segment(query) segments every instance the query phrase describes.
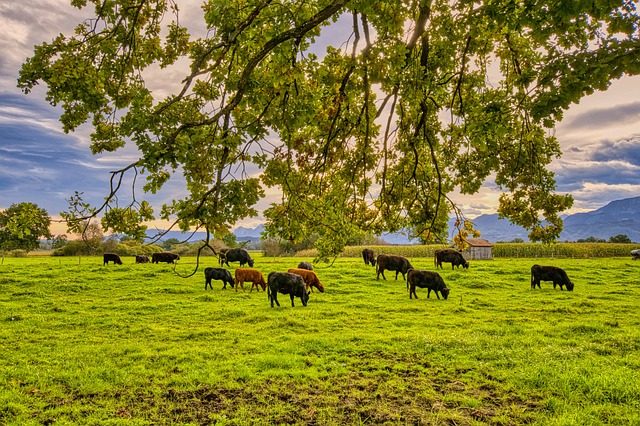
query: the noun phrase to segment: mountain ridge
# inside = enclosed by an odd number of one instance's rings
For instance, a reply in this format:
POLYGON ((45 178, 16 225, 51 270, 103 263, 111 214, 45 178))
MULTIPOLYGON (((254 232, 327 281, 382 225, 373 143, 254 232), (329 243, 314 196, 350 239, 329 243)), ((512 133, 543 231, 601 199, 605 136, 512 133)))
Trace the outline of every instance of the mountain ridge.
MULTIPOLYGON (((640 196, 617 200, 615 200, 593 211, 577 213, 563 217, 564 228, 558 241, 574 241, 591 237, 607 240, 611 237, 622 234, 627 235, 633 242, 640 242, 640 196)), ((528 242, 528 230, 513 224, 506 219, 500 219, 497 213, 481 215, 472 220, 475 226, 482 234, 482 238, 491 242, 506 241, 511 241, 518 238, 528 242)), ((240 226, 234 230, 237 241, 247 241, 256 242, 261 239, 261 234, 264 230, 264 225, 260 224, 255 228, 240 226)), ((392 233, 383 233, 380 238, 391 244, 416 244, 418 240, 410 240, 404 232, 392 233)), ((163 239, 176 238, 182 241, 187 234, 176 231, 169 231, 163 239)), ((194 239, 204 239, 207 235, 203 232, 194 233, 194 239)), ((449 223, 450 234, 453 228, 454 218, 449 223)))

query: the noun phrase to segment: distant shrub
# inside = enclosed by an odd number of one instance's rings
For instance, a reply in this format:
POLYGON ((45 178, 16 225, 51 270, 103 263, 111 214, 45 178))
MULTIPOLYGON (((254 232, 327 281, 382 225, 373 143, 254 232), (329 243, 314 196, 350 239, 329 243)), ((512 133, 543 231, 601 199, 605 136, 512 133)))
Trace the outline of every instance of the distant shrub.
POLYGON ((261 241, 261 248, 263 256, 268 257, 273 257, 292 256, 296 253, 289 244, 280 239, 274 238, 270 238, 261 241))
POLYGON ((82 240, 78 240, 74 241, 70 241, 62 247, 53 251, 53 256, 70 256, 87 255, 91 255, 95 253, 94 248, 88 245, 82 240))
POLYGON ((20 249, 16 249, 14 250, 6 251, 2 254, 6 257, 23 258, 24 258, 28 257, 28 253, 26 250, 20 249))

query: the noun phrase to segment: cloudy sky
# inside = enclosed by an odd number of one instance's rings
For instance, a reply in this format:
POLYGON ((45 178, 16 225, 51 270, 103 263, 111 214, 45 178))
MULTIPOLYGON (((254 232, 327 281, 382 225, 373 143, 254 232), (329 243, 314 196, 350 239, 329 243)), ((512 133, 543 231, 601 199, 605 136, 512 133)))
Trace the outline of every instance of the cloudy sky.
MULTIPOLYGON (((88 148, 89 128, 82 128, 72 134, 64 134, 58 121, 59 111, 44 101, 44 92, 41 88, 25 96, 15 85, 21 63, 31 54, 34 45, 49 41, 59 33, 69 34, 77 24, 87 17, 85 13, 69 6, 69 0, 21 0, 0 2, 0 132, 0 209, 25 201, 34 202, 55 218, 68 207, 66 200, 76 191, 83 192, 85 199, 98 204, 109 190, 109 171, 129 163, 135 156, 135 152, 93 156, 88 148)), ((565 113, 564 119, 555 129, 565 155, 551 164, 557 179, 559 193, 572 193, 576 201, 571 213, 596 209, 611 201, 640 195, 640 77, 627 77, 612 84, 609 90, 591 95, 565 113)), ((499 194, 489 181, 476 196, 453 196, 470 217, 485 213, 495 213, 499 194)), ((196 19, 200 16, 199 0, 181 0, 181 21, 196 19)), ((182 197, 179 184, 163 192, 163 198, 145 196, 154 206, 174 197, 182 197)), ((64 233, 64 226, 52 226, 54 234, 64 233)), ((255 220, 242 224, 249 227, 258 224, 255 220)))

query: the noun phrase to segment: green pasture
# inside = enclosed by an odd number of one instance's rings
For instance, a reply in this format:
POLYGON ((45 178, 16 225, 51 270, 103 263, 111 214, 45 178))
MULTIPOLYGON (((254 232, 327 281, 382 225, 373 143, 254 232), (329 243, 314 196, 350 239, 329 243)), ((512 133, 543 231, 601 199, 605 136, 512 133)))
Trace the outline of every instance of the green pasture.
MULTIPOLYGON (((213 290, 205 290, 203 268, 217 265, 208 257, 194 276, 181 279, 168 264, 135 264, 132 257, 123 258, 124 264, 103 266, 101 257, 66 258, 40 257, 36 258, 5 258, 0 268, 0 425, 98 424, 103 425, 251 425, 276 424, 325 425, 395 424, 405 425, 639 425, 640 416, 640 262, 625 258, 573 259, 525 258, 472 261, 469 270, 446 268, 440 272, 452 293, 447 301, 426 297, 426 290, 418 289, 419 299, 410 300, 405 282, 387 271, 387 281, 375 279, 375 269, 356 258, 339 258, 332 266, 318 265, 316 270, 327 291, 312 294, 308 306, 291 307, 288 296, 280 295, 281 308, 271 308, 265 292, 224 290, 217 280, 213 290), (551 283, 542 282, 542 289, 531 290, 529 270, 534 263, 563 267, 575 284, 575 292, 554 290, 551 283)), ((255 253, 256 267, 266 274, 296 266, 301 258, 265 258, 255 253)), ((183 275, 192 272, 196 258, 181 258, 175 270, 183 275)), ((415 268, 434 270, 432 257, 410 258, 415 268)))

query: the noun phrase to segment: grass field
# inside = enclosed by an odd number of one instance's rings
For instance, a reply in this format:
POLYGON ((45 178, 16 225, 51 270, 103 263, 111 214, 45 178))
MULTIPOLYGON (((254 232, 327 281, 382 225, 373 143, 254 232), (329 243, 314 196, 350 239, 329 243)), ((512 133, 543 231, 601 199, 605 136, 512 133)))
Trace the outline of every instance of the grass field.
MULTIPOLYGON (((625 258, 583 259, 506 259, 472 262, 469 270, 440 271, 452 293, 447 301, 426 297, 426 291, 418 289, 419 299, 410 300, 403 278, 376 281, 374 269, 355 258, 339 258, 333 266, 315 268, 327 291, 312 294, 308 306, 290 306, 288 297, 280 295, 281 308, 270 308, 266 293, 225 291, 217 280, 213 290, 205 290, 203 269, 191 278, 179 278, 168 265, 135 265, 132 258, 123 259, 125 264, 102 266, 102 258, 5 258, 0 270, 0 425, 94 424, 123 425, 205 424, 220 425, 269 424, 334 425, 388 424, 479 425, 640 425, 640 262, 625 258), (530 290, 529 268, 535 263, 562 266, 575 284, 575 292, 554 290, 552 284, 543 282, 541 290, 530 290)), ((263 258, 256 254, 256 267, 266 274, 296 266, 299 258, 263 258)), ((432 258, 410 259, 416 268, 433 270, 432 258)), ((189 273, 196 259, 183 257, 176 270, 189 273)))

